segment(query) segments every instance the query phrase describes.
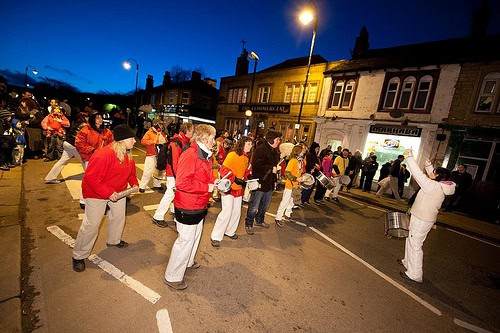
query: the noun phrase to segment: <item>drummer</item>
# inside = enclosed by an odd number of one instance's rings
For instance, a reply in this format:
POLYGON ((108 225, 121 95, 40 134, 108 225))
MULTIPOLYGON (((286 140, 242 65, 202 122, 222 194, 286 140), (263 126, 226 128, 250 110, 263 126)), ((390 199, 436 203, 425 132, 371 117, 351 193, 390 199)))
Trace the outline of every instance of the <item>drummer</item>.
POLYGON ((215 247, 219 247, 224 235, 234 240, 238 238, 236 232, 240 219, 243 191, 244 179, 249 163, 248 155, 252 148, 252 139, 248 137, 242 137, 236 144, 233 151, 230 152, 224 160, 220 172, 221 176, 231 180, 232 184, 228 193, 221 193, 221 200, 222 208, 216 220, 211 236, 211 244, 215 247))
POLYGON ((282 199, 280 203, 276 214, 275 221, 277 227, 283 227, 284 225, 282 220, 284 214, 287 218, 291 218, 292 209, 294 205, 292 192, 300 190, 299 184, 302 180, 302 167, 301 162, 298 157, 301 155, 303 148, 301 145, 296 145, 292 150, 289 159, 285 172, 285 190, 284 188, 282 199))

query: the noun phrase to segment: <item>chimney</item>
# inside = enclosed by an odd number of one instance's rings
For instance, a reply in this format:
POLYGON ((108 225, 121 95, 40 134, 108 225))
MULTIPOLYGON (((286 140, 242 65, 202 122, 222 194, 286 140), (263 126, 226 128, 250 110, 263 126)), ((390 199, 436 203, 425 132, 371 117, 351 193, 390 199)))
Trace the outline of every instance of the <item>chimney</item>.
POLYGON ((242 51, 242 52, 238 58, 237 57, 237 62, 236 67, 235 76, 246 75, 248 74, 249 61, 248 58, 248 52, 244 47, 242 51))
POLYGON ((201 73, 197 71, 192 71, 191 76, 191 80, 194 81, 201 81, 201 73))
POLYGON ((352 52, 352 59, 357 59, 363 57, 364 54, 368 51, 369 47, 369 35, 366 27, 364 26, 363 26, 360 31, 359 35, 356 39, 354 48, 352 52))
POLYGON ((146 83, 145 90, 148 91, 149 91, 153 90, 154 84, 153 76, 149 74, 148 74, 146 79, 146 83))
POLYGON ((171 82, 171 78, 170 73, 169 71, 165 71, 164 73, 163 80, 163 86, 166 86, 170 84, 171 82))

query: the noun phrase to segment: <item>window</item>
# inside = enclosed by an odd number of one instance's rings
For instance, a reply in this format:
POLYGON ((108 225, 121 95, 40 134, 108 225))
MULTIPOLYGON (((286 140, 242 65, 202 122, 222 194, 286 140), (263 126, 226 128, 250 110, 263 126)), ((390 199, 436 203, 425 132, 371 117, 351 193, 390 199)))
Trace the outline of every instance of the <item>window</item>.
POLYGON ((399 108, 402 109, 409 109, 410 107, 411 100, 413 96, 413 92, 415 85, 416 81, 415 77, 411 76, 406 78, 405 78, 402 85, 402 88, 399 101, 399 108))
POLYGON ((270 99, 271 86, 263 86, 261 87, 259 87, 258 94, 258 102, 261 103, 268 103, 270 99))
POLYGON ((187 105, 185 104, 191 104, 189 103, 190 97, 190 92, 186 91, 185 90, 182 94, 182 97, 181 104, 187 105))
POLYGON ((496 108, 496 112, 500 112, 500 105, 499 101, 500 97, 499 89, 500 79, 500 73, 490 73, 484 77, 481 88, 476 108, 476 112, 487 113, 492 113, 496 108))
POLYGON ((237 103, 239 104, 246 103, 247 99, 247 88, 232 88, 228 90, 228 95, 227 102, 230 103, 237 103))
POLYGON ((426 75, 421 78, 419 82, 415 100, 414 109, 420 109, 418 110, 426 109, 432 83, 432 76, 428 75, 426 75))
POLYGON ((387 86, 387 89, 384 102, 384 108, 387 109, 392 109, 395 107, 396 97, 399 87, 400 81, 398 77, 393 77, 389 82, 387 86))
MULTIPOLYGON (((303 85, 300 83, 293 83, 285 85, 285 90, 284 103, 300 103, 302 98, 303 90, 303 85)), ((318 82, 313 82, 308 84, 304 98, 304 102, 308 103, 312 103, 316 102, 316 100, 318 89, 318 82)))
POLYGON ((334 87, 333 97, 331 107, 334 108, 340 108, 341 98, 344 86, 344 81, 337 81, 334 87))
POLYGON ((175 91, 169 91, 168 94, 168 104, 176 104, 177 102, 177 92, 175 91))
POLYGON ((350 108, 353 96, 353 92, 355 83, 354 79, 347 82, 347 83, 344 90, 344 94, 342 104, 342 108, 350 108))

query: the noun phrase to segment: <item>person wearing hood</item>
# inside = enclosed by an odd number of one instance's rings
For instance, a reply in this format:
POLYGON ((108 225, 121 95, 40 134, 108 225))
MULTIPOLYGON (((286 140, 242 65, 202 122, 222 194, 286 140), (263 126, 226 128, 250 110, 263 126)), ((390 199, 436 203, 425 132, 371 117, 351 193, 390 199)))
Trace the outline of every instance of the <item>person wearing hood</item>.
POLYGON ((400 274, 404 279, 420 283, 423 281, 423 252, 422 247, 427 235, 436 221, 439 210, 444 200, 446 195, 452 195, 455 191, 455 183, 449 180, 452 175, 448 169, 440 167, 434 168, 428 160, 425 163, 425 170, 427 175, 424 174, 413 157, 412 149, 407 149, 405 153, 408 170, 412 173, 413 177, 420 187, 420 190, 410 211, 411 215, 409 229, 409 236, 406 238, 404 259, 397 261, 405 267, 406 271, 401 271, 400 274))

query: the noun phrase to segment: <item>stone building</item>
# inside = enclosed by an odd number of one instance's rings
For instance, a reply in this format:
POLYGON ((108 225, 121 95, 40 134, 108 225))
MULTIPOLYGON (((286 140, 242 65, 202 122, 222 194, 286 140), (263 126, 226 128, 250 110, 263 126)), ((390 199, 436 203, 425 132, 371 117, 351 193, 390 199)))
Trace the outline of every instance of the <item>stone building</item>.
POLYGON ((284 141, 303 140, 310 143, 314 137, 316 124, 314 120, 316 115, 323 84, 323 73, 326 68, 327 60, 317 54, 312 57, 309 79, 305 95, 299 130, 295 130, 295 125, 298 120, 298 116, 306 72, 308 57, 290 59, 278 64, 259 71, 254 74, 248 72, 248 51, 244 49, 238 59, 234 76, 222 77, 220 87, 220 96, 217 111, 217 128, 244 133, 248 117, 248 125, 247 129, 257 135, 263 135, 269 129, 274 129, 282 132, 284 141))

